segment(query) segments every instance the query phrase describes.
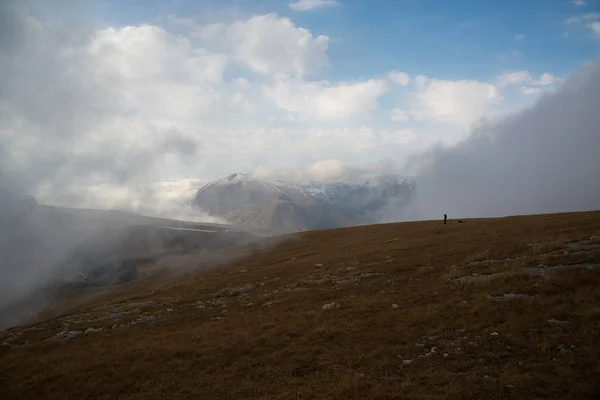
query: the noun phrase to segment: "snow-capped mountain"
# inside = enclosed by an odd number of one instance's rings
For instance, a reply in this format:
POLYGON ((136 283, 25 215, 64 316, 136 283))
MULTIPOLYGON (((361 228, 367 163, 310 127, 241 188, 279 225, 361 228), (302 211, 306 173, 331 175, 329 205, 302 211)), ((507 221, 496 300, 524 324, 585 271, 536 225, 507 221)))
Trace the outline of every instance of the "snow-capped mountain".
POLYGON ((331 182, 299 182, 258 179, 249 174, 235 173, 205 185, 198 190, 194 201, 195 205, 213 216, 217 216, 246 229, 271 233, 284 233, 305 230, 329 228, 380 222, 381 218, 380 212, 391 205, 395 207, 402 207, 412 196, 415 186, 413 181, 394 175, 381 176, 358 182, 337 181, 331 182))

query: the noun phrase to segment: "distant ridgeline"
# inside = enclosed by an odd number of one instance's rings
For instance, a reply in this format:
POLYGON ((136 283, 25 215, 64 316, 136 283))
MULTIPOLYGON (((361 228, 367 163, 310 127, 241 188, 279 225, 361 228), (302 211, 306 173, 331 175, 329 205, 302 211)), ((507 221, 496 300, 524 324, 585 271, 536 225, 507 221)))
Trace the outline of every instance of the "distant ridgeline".
POLYGON ((395 175, 387 175, 357 182, 338 181, 301 183, 286 181, 270 181, 253 178, 250 174, 235 173, 206 185, 199 189, 194 200, 194 205, 213 216, 220 217, 241 228, 256 232, 277 234, 308 230, 332 228, 381 222, 385 222, 383 216, 404 207, 413 197, 416 186, 414 181, 395 175))

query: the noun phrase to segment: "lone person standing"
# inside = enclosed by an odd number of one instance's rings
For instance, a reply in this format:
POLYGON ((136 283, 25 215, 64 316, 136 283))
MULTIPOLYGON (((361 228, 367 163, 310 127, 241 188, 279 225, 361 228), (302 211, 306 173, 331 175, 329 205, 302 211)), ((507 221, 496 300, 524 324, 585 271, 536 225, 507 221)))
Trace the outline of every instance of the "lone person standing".
POLYGON ((447 216, 448 215, 444 214, 444 224, 447 224, 447 216))

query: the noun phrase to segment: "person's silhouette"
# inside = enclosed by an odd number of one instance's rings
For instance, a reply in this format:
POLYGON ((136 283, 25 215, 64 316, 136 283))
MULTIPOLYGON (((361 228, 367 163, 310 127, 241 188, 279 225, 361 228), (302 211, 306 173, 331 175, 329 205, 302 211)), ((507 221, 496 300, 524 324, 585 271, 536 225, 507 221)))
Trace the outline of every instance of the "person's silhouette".
POLYGON ((447 222, 447 216, 448 215, 444 214, 444 224, 448 223, 447 222))

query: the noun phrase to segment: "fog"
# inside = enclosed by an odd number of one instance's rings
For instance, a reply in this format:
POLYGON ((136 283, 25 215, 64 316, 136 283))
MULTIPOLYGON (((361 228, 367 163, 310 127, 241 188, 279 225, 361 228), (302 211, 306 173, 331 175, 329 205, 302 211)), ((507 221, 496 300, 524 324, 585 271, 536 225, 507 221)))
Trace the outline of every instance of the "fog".
POLYGON ((462 142, 452 147, 437 147, 411 157, 406 168, 407 173, 416 175, 417 185, 416 195, 409 208, 397 211, 403 220, 436 219, 448 214, 449 218, 482 217, 592 210, 600 209, 600 186, 598 182, 600 175, 600 62, 594 62, 585 66, 566 81, 556 92, 544 95, 531 107, 495 123, 484 123, 462 142))

